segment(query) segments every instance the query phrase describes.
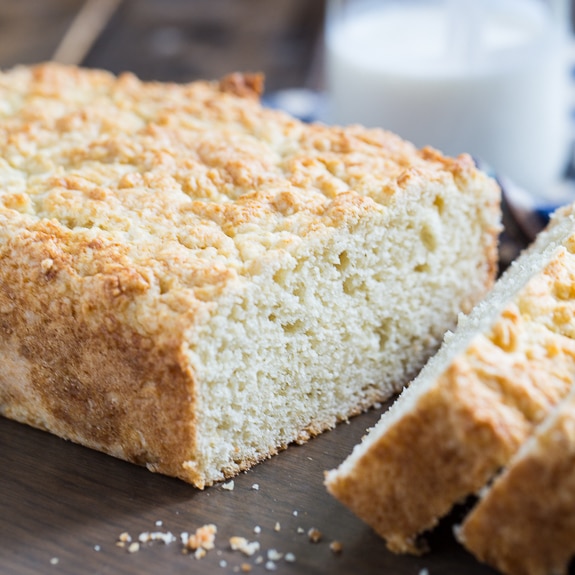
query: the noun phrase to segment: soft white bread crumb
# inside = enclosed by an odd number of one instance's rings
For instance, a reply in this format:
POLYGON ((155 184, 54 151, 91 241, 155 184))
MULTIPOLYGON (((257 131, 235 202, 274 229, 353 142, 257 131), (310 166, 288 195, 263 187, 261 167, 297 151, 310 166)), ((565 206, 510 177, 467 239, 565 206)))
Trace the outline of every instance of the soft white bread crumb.
POLYGON ((303 124, 277 111, 265 110, 253 96, 258 82, 238 75, 221 83, 199 82, 187 85, 144 83, 128 74, 116 78, 104 72, 44 65, 0 73, 0 362, 0 413, 202 487, 231 476, 296 441, 303 441, 400 390, 432 354, 461 311, 467 311, 490 289, 495 271, 500 214, 498 185, 477 170, 467 155, 451 160, 430 149, 419 150, 385 131, 303 124))
POLYGON ((326 474, 327 489, 386 539, 389 548, 397 552, 419 552, 418 535, 429 529, 457 503, 470 494, 478 492, 509 459, 533 429, 569 390, 575 371, 575 221, 573 206, 558 213, 550 226, 504 275, 484 301, 479 304, 468 317, 462 317, 457 331, 447 337, 441 349, 340 467, 326 474))

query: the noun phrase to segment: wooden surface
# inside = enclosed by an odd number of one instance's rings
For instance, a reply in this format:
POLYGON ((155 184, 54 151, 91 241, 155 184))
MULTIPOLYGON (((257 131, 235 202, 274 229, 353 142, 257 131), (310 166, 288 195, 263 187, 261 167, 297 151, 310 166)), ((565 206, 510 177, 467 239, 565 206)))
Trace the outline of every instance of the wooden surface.
MULTIPOLYGON (((129 70, 145 80, 182 81, 218 78, 235 70, 265 72, 267 89, 272 91, 309 85, 317 75, 316 56, 323 16, 324 0, 187 0, 122 0, 106 26, 81 62, 85 66, 103 68, 116 73, 129 70)), ((4 68, 19 64, 28 64, 50 59, 67 31, 84 4, 84 0, 0 0, 0 67, 4 68)), ((89 0, 104 5, 111 0, 89 0)))
POLYGON ((236 478, 232 492, 217 486, 200 491, 180 481, 151 473, 144 469, 62 440, 43 432, 0 418, 0 452, 2 459, 0 478, 0 572, 4 575, 34 575, 48 573, 71 575, 88 573, 92 575, 235 573, 244 562, 250 565, 253 573, 266 573, 265 562, 256 565, 258 555, 267 559, 268 549, 294 553, 296 562, 276 561, 277 573, 318 574, 370 574, 419 575, 424 568, 432 575, 487 575, 494 572, 472 559, 453 539, 450 526, 457 519, 457 512, 444 522, 430 540, 433 551, 424 557, 397 557, 388 552, 382 540, 331 497, 323 487, 323 471, 337 465, 379 416, 381 410, 363 414, 302 446, 294 446, 236 478), (158 542, 142 545, 138 552, 132 553, 116 545, 119 534, 127 531, 135 538, 145 531, 170 531, 179 538, 181 531, 191 532, 208 522, 217 525, 216 546, 202 559, 182 554, 180 541, 168 545, 158 542), (261 550, 250 558, 230 549, 229 540, 234 535, 261 542, 261 550), (324 536, 319 543, 311 543, 306 532, 311 528, 317 528, 324 536), (343 544, 343 552, 334 554, 328 545, 335 539, 343 544), (256 525, 262 527, 259 536, 253 532, 256 525))

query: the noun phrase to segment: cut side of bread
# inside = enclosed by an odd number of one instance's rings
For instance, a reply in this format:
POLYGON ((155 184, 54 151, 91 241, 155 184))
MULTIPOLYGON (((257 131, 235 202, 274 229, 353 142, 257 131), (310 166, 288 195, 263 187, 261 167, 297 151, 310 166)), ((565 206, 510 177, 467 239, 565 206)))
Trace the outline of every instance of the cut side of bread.
POLYGON ((231 476, 295 442, 301 442, 399 391, 439 346, 445 332, 491 288, 496 270, 500 191, 495 182, 476 169, 469 156, 450 159, 431 149, 418 150, 387 131, 307 125, 259 105, 257 79, 236 75, 221 82, 198 82, 186 85, 143 83, 133 76, 45 64, 0 73, 0 414, 203 487, 231 476))
POLYGON ((535 432, 522 446, 490 488, 484 490, 480 500, 456 532, 460 541, 480 560, 487 563, 508 575, 552 575, 567 574, 570 559, 575 555, 575 432, 575 396, 574 391, 536 428, 535 432))
POLYGON ((575 372, 575 219, 573 206, 560 211, 530 249, 521 255, 498 281, 490 294, 469 315, 462 318, 456 332, 447 334, 443 346, 340 467, 326 474, 326 484, 329 491, 386 539, 389 548, 395 552, 418 553, 421 549, 419 535, 432 528, 455 504, 476 493, 505 465, 536 426, 569 391, 575 372))

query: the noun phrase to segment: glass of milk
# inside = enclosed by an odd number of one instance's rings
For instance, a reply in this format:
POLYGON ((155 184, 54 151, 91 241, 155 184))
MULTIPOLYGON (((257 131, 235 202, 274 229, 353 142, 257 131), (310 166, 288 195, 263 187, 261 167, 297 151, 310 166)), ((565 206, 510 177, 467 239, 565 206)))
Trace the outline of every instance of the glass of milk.
POLYGON ((496 171, 533 193, 541 195, 563 175, 570 154, 571 132, 569 128, 568 13, 567 0, 378 0, 330 0, 326 21, 326 77, 329 99, 328 121, 339 124, 359 123, 371 127, 381 127, 392 131, 420 147, 430 145, 449 155, 466 152, 487 163, 496 171))

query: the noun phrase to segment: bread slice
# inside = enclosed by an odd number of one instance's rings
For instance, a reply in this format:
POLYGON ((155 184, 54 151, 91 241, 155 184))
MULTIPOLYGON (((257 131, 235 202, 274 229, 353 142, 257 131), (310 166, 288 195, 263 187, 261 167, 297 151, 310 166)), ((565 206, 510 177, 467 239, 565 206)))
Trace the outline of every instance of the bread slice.
POLYGON ((575 434, 575 393, 571 392, 567 398, 536 428, 535 432, 521 447, 518 452, 492 486, 484 491, 479 502, 466 519, 457 533, 460 540, 478 559, 491 565, 507 575, 551 575, 567 574, 570 559, 575 553, 575 434))
POLYGON ((241 471, 296 441, 301 442, 393 394, 424 365, 460 312, 469 310, 493 284, 500 222, 499 188, 465 156, 451 160, 430 149, 420 150, 385 131, 308 125, 258 104, 258 78, 235 75, 220 82, 198 82, 187 85, 144 83, 134 77, 46 64, 0 74, 0 413, 202 487, 241 471))
POLYGON ((448 334, 440 350, 339 468, 326 473, 326 484, 329 491, 384 537, 391 551, 417 553, 422 549, 418 536, 431 528, 457 503, 480 490, 516 451, 533 429, 568 392, 575 373, 575 208, 569 207, 556 214, 547 230, 540 235, 532 247, 517 260, 498 281, 493 290, 467 317, 463 317, 455 334, 448 334))

